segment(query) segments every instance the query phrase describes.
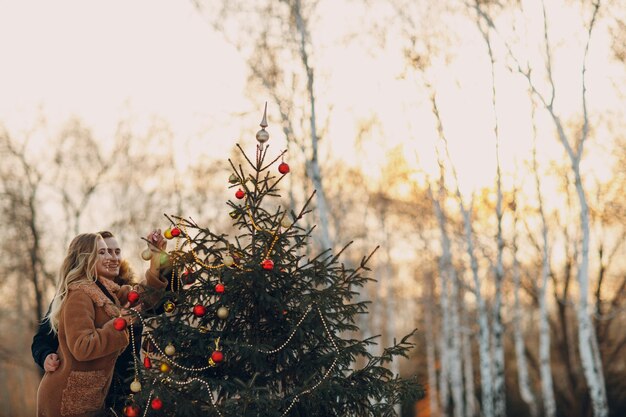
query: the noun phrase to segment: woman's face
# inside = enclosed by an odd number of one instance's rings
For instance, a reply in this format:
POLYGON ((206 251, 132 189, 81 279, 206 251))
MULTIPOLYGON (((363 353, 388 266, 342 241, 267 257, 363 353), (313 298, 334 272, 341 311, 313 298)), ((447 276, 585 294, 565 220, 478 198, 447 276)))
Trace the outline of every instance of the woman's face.
POLYGON ((121 250, 119 245, 117 241, 114 237, 103 239, 107 247, 107 251, 111 258, 106 264, 107 268, 107 273, 103 275, 109 279, 113 279, 119 275, 120 269, 120 264, 122 259, 121 254, 121 250))
POLYGON ((101 237, 96 240, 97 249, 96 266, 95 264, 97 276, 107 277, 109 273, 108 272, 107 264, 111 261, 112 258, 108 251, 108 248, 105 242, 101 237))

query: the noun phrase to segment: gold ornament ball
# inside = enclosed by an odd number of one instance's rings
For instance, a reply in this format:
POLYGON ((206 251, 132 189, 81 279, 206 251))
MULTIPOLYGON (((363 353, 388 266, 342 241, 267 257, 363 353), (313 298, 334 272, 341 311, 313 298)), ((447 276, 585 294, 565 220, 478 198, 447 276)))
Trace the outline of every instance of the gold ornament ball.
POLYGON ((141 258, 146 261, 149 261, 152 257, 152 253, 150 249, 146 249, 141 252, 141 258))
POLYGON ((140 382, 136 380, 135 380, 130 384, 130 388, 132 392, 136 393, 141 391, 142 386, 140 382))
POLYGON ((223 262, 225 266, 229 267, 233 265, 234 264, 234 260, 232 256, 228 255, 227 255, 223 257, 223 262))
POLYGON ((164 310, 169 313, 173 311, 175 307, 175 305, 173 302, 169 301, 167 301, 164 305, 164 310))
POLYGON ((224 319, 223 320, 227 318, 229 314, 229 310, 225 307, 220 307, 217 311, 217 315, 220 319, 224 319))
POLYGON ((286 217, 281 220, 281 225, 283 228, 287 228, 291 227, 292 224, 290 220, 286 217))
POLYGON ((269 140, 269 133, 264 129, 260 129, 256 134, 256 138, 259 143, 263 144, 269 140))
POLYGON ((231 174, 228 181, 230 182, 228 183, 234 184, 240 181, 237 175, 233 173, 234 174, 231 174))
POLYGON ((168 344, 165 348, 165 353, 170 356, 174 355, 176 351, 175 347, 171 344, 168 344))
POLYGON ((168 240, 173 238, 173 236, 170 228, 169 228, 165 230, 163 234, 166 239, 168 239, 168 240))
POLYGON ((160 367, 160 371, 163 373, 168 373, 170 370, 170 366, 166 363, 161 363, 160 367))

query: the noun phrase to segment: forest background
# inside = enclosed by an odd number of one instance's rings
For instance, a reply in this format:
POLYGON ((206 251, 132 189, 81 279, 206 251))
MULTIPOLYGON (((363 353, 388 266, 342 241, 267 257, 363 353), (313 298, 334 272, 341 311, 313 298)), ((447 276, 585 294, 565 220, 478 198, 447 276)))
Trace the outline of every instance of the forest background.
POLYGON ((227 158, 236 158, 235 143, 252 153, 264 102, 268 103, 270 154, 286 149, 291 172, 283 188, 283 203, 297 209, 315 189, 315 248, 339 248, 353 240, 344 262, 354 264, 380 244, 370 266, 377 281, 361 290, 361 298, 375 301, 360 322, 363 337, 380 334, 384 345, 414 328, 420 329, 411 359, 390 365, 395 372, 418 373, 429 394, 416 408, 401 410, 405 416, 626 416, 626 244, 626 118, 626 3, 622 0, 600 2, 572 0, 477 1, 321 0, 75 2, 0 1, 0 226, 3 232, 0 266, 0 416, 33 416, 40 372, 31 359, 29 347, 38 321, 47 311, 60 262, 71 238, 79 232, 113 230, 138 274, 142 271, 140 238, 154 227, 168 227, 163 213, 191 217, 215 230, 230 231, 227 158))

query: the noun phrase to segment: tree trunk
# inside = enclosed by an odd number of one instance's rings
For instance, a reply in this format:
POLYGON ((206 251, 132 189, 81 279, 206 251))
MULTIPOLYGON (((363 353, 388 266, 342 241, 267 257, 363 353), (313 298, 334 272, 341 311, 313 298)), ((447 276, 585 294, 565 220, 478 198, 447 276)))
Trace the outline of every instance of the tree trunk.
POLYGON ((465 396, 465 417, 476 417, 476 408, 475 393, 472 348, 471 329, 469 323, 469 318, 465 310, 465 316, 462 337, 462 349, 464 368, 465 396))
POLYGON ((312 67, 310 66, 308 52, 306 48, 310 41, 308 32, 302 14, 300 0, 295 0, 292 6, 292 13, 295 19, 296 27, 299 37, 299 49, 301 61, 306 73, 307 79, 307 90, 310 108, 309 120, 310 124, 311 148, 311 155, 309 160, 307 157, 306 169, 316 191, 317 205, 317 211, 319 215, 321 236, 320 241, 323 250, 332 247, 332 243, 329 230, 329 210, 325 193, 322 183, 322 178, 318 155, 318 143, 319 139, 317 131, 317 125, 315 101, 314 82, 314 72, 312 67))
POLYGON ((503 341, 503 327, 501 314, 502 302, 502 283, 504 278, 503 257, 504 242, 502 232, 502 220, 503 216, 502 203, 502 182, 499 146, 499 128, 496 101, 495 62, 489 32, 483 28, 479 15, 477 18, 477 24, 486 44, 490 61, 491 75, 493 123, 495 141, 496 159, 497 201, 496 206, 497 228, 497 258, 495 270, 495 287, 492 324, 493 328, 492 339, 494 382, 493 388, 494 400, 494 416, 499 417, 506 417, 506 411, 505 363, 503 341))
POLYGON ((437 387, 436 358, 435 340, 433 316, 435 291, 434 290, 434 274, 429 274, 427 287, 428 295, 423 305, 424 311, 424 323, 426 338, 425 337, 428 375, 428 393, 430 412, 433 417, 440 415, 438 406, 437 387))
MULTIPOLYGON (((453 417, 463 417, 463 383, 461 345, 461 327, 459 322, 458 303, 458 281, 452 261, 450 240, 447 232, 446 217, 443 209, 445 193, 444 184, 444 173, 442 169, 439 184, 438 200, 434 198, 429 183, 429 195, 432 200, 440 231, 441 238, 442 252, 439 263, 439 267, 442 285, 441 298, 442 302, 443 330, 443 341, 442 360, 445 360, 449 370, 447 376, 450 386, 453 402, 453 417)), ((442 404, 442 410, 446 411, 447 402, 442 404)))
POLYGON ((542 228, 542 262, 541 277, 538 297, 539 307, 539 360, 541 385, 544 413, 545 417, 555 417, 556 413, 556 406, 551 367, 551 358, 550 354, 551 340, 548 318, 548 314, 546 294, 549 275, 550 271, 549 256, 548 229, 543 203, 537 160, 536 134, 534 120, 534 106, 533 108, 533 142, 532 161, 538 205, 542 228))
POLYGON ((581 253, 581 258, 577 275, 579 287, 579 302, 577 306, 577 314, 579 325, 579 330, 578 334, 580 355, 589 390, 595 417, 608 417, 608 406, 602 366, 594 327, 593 327, 588 309, 589 278, 588 274, 589 266, 589 242, 590 238, 588 205, 584 191, 580 174, 579 157, 572 162, 575 178, 575 183, 580 205, 580 219, 582 232, 581 253))
MULTIPOLYGON (((490 348, 490 332, 487 307, 484 298, 482 297, 481 282, 479 275, 479 267, 474 248, 472 227, 470 213, 471 210, 466 209, 463 200, 459 187, 459 183, 455 168, 450 156, 443 125, 437 105, 435 95, 431 94, 431 99, 432 111, 436 118, 438 132, 440 140, 443 142, 447 158, 450 163, 455 183, 457 200, 463 217, 465 239, 467 252, 470 261, 474 287, 473 290, 476 300, 478 313, 479 335, 479 349, 481 384, 482 409, 484 417, 494 417, 492 374, 490 348)), ((438 162, 441 170, 444 168, 438 150, 438 162)))
POLYGON ((521 311, 519 295, 520 287, 520 279, 519 262, 517 258, 516 239, 514 236, 513 241, 513 267, 514 289, 514 342, 518 374, 518 382, 521 398, 527 405, 529 409, 529 413, 530 417, 538 417, 537 403, 529 382, 528 366, 526 360, 521 322, 521 311))

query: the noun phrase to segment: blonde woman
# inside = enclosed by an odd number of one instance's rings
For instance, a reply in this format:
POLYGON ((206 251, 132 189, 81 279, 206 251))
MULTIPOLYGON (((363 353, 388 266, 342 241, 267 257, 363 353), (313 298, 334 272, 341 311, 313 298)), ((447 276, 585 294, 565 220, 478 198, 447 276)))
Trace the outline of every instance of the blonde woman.
MULTIPOLYGON (((92 417, 104 408, 104 401, 110 385, 116 359, 129 343, 128 330, 119 331, 114 328, 113 322, 123 310, 117 297, 120 287, 112 281, 105 278, 107 266, 112 257, 103 238, 98 234, 81 234, 74 238, 70 245, 59 274, 56 292, 48 317, 53 332, 57 334, 59 342, 58 355, 60 359, 60 366, 55 372, 46 372, 40 384, 37 396, 37 409, 38 417, 92 417)), ((123 317, 130 323, 130 314, 123 317)))

